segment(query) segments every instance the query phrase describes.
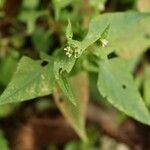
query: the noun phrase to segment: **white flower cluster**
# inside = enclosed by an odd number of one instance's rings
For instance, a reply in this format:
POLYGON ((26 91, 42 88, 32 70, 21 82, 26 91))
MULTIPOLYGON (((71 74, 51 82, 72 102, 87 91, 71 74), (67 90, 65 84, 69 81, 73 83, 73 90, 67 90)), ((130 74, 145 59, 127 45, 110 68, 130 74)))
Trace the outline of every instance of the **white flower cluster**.
POLYGON ((66 51, 66 55, 70 58, 73 54, 75 58, 78 58, 78 56, 80 53, 80 49, 79 48, 75 48, 68 46, 64 48, 64 51, 66 51))
POLYGON ((102 44, 102 47, 106 47, 108 43, 108 41, 106 39, 102 39, 100 40, 102 44))

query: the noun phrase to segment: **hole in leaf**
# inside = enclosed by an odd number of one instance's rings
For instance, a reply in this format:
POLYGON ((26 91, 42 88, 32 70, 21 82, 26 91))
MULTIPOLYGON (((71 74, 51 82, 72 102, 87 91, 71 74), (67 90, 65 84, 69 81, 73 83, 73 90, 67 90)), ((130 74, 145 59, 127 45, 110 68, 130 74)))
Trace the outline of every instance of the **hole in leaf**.
POLYGON ((117 56, 115 52, 110 52, 112 53, 108 54, 108 59, 116 58, 117 56))
POLYGON ((63 69, 61 68, 59 68, 59 73, 62 73, 63 69))
POLYGON ((42 61, 41 66, 44 67, 48 65, 48 61, 42 61))
POLYGON ((126 89, 126 85, 123 84, 122 87, 124 89, 126 89))

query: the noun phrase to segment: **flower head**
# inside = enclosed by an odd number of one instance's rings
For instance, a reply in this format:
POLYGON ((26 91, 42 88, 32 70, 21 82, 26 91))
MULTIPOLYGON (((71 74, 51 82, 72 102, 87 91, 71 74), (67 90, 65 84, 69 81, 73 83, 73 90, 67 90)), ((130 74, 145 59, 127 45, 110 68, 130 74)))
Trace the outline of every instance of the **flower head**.
POLYGON ((80 53, 80 49, 78 47, 74 47, 68 46, 64 48, 64 51, 66 51, 66 55, 70 58, 72 55, 76 58, 78 58, 78 57, 80 53))

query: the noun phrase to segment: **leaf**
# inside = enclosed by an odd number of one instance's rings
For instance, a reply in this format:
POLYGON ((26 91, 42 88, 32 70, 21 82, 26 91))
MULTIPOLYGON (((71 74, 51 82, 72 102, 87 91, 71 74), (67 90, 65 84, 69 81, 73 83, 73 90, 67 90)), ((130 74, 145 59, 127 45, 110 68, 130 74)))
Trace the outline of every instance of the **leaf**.
POLYGON ((52 0, 53 6, 54 6, 55 14, 55 19, 58 20, 62 9, 69 5, 72 1, 73 0, 52 0))
POLYGON ((76 92, 75 95, 77 97, 76 106, 72 104, 72 102, 68 100, 62 95, 61 95, 59 90, 57 88, 54 93, 55 101, 58 107, 67 120, 72 126, 77 133, 84 142, 88 141, 87 140, 87 137, 85 129, 85 120, 86 108, 88 100, 88 85, 87 78, 86 74, 82 73, 80 73, 75 77, 71 79, 72 86, 74 91, 76 92))
POLYGON ((149 39, 150 31, 149 25, 150 23, 150 13, 129 12, 124 12, 126 13, 106 13, 102 15, 95 17, 91 22, 89 26, 89 30, 87 35, 83 41, 82 40, 81 45, 83 50, 99 39, 105 28, 110 24, 110 28, 108 34, 108 46, 105 48, 101 48, 100 52, 101 51, 107 51, 107 54, 113 51, 114 51, 120 56, 124 58, 130 58, 135 57, 141 54, 146 48, 150 46, 150 37, 149 39))
POLYGON ((97 82, 99 92, 103 95, 102 96, 106 98, 110 103, 121 111, 125 112, 128 115, 138 120, 139 121, 150 125, 150 116, 148 111, 144 104, 144 103, 139 93, 135 83, 132 76, 126 67, 126 62, 120 59, 112 59, 110 60, 101 61, 100 64, 99 71, 98 84, 97 82))
POLYGON ((31 1, 27 0, 23 0, 23 4, 22 4, 24 8, 31 9, 33 9, 37 8, 38 4, 39 4, 39 0, 29 0, 31 1))
POLYGON ((144 76, 143 87, 144 99, 148 107, 150 107, 150 66, 146 65, 144 71, 144 76))
POLYGON ((0 131, 0 144, 1 150, 9 150, 11 148, 8 147, 8 143, 5 137, 4 136, 2 131, 0 131))
POLYGON ((57 82, 59 85, 59 86, 63 92, 66 97, 68 98, 68 100, 72 102, 72 104, 76 105, 76 98, 73 91, 72 87, 71 87, 68 74, 66 72, 62 72, 60 75, 59 80, 58 78, 57 82))
POLYGON ((74 95, 68 79, 66 78, 69 78, 68 74, 72 69, 75 63, 75 58, 73 57, 70 58, 66 56, 64 51, 61 49, 59 50, 58 50, 55 56, 54 66, 54 70, 55 78, 60 87, 65 95, 67 96, 68 100, 72 102, 72 104, 76 105, 76 99, 74 95))
POLYGON ((4 8, 3 7, 5 3, 5 0, 1 0, 0 3, 0 8, 4 8))
POLYGON ((54 57, 55 57, 54 64, 54 68, 55 78, 58 79, 59 79, 59 76, 60 72, 66 71, 68 73, 71 71, 75 63, 75 59, 76 60, 74 57, 70 57, 69 59, 69 57, 65 55, 65 51, 63 49, 59 49, 56 53, 54 57))
POLYGON ((70 20, 68 20, 68 25, 66 30, 66 34, 67 40, 71 40, 73 38, 73 34, 72 27, 70 20))
POLYGON ((51 33, 48 31, 43 30, 38 28, 37 27, 35 31, 32 35, 32 41, 36 51, 41 52, 47 52, 50 46, 51 40, 50 42, 50 37, 51 33), (38 42, 39 41, 41 42, 38 42))
POLYGON ((19 105, 16 103, 12 104, 14 105, 10 104, 2 105, 0 107, 0 118, 5 118, 11 115, 14 111, 15 110, 16 110, 19 105))
POLYGON ((4 85, 5 86, 8 84, 12 76, 14 71, 16 68, 18 62, 18 58, 13 56, 14 55, 9 55, 3 59, 1 59, 0 66, 0 83, 4 85))
POLYGON ((53 90, 53 88, 55 84, 55 80, 53 72, 53 61, 52 57, 50 57, 48 62, 47 60, 41 61, 43 60, 36 61, 31 59, 27 57, 23 57, 20 61, 16 71, 11 81, 6 89, 3 93, 0 98, 0 104, 3 104, 15 102, 19 102, 35 98, 41 96, 43 96, 51 94, 53 90))
POLYGON ((19 20, 26 23, 27 25, 27 32, 28 34, 32 34, 34 32, 36 25, 36 20, 40 17, 44 15, 46 13, 44 11, 30 10, 22 10, 18 17, 19 20))

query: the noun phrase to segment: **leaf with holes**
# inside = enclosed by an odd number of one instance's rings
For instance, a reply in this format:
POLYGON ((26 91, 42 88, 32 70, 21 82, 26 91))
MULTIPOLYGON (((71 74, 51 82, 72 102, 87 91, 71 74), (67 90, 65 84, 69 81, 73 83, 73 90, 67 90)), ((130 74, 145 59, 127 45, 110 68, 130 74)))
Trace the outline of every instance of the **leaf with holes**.
POLYGON ((43 96, 51 94, 53 90, 53 88, 55 84, 55 80, 53 72, 53 61, 52 57, 43 61, 43 60, 36 61, 31 59, 27 57, 23 57, 20 61, 18 65, 17 69, 10 83, 6 89, 2 94, 0 98, 0 104, 4 104, 8 103, 17 102, 23 101, 35 98, 41 96, 43 96))
POLYGON ((83 41, 82 40, 81 45, 83 50, 99 39, 105 28, 110 24, 110 28, 108 32, 108 39, 107 37, 108 42, 108 46, 105 48, 101 48, 100 52, 103 51, 107 51, 107 53, 114 51, 120 56, 124 58, 130 58, 135 57, 141 54, 146 48, 150 46, 150 30, 149 26, 150 22, 150 13, 129 12, 124 12, 126 13, 106 13, 96 17, 92 20, 89 26, 89 30, 87 35, 83 41))
POLYGON ((127 70, 126 62, 118 58, 116 59, 101 61, 100 64, 99 69, 98 84, 97 82, 99 92, 101 93, 104 98, 105 96, 107 100, 113 105, 120 110, 124 112, 128 115, 138 120, 139 121, 150 125, 150 116, 148 111, 144 104, 144 103, 139 93, 135 83, 134 82, 133 78, 128 69, 127 70))
POLYGON ((66 71, 68 73, 71 71, 75 63, 75 59, 76 60, 74 57, 70 57, 69 59, 69 57, 65 55, 65 53, 63 49, 59 49, 55 54, 54 59, 55 57, 54 64, 54 70, 55 78, 58 79, 59 79, 60 72, 66 71))

